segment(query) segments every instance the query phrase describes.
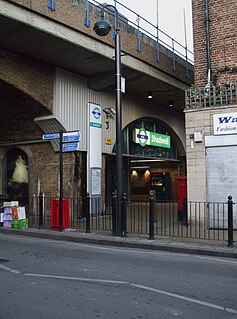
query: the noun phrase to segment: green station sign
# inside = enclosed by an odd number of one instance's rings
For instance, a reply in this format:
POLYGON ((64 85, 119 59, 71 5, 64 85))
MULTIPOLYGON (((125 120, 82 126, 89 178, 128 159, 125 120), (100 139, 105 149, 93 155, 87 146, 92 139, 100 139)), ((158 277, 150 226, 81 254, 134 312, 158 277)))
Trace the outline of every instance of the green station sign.
POLYGON ((134 134, 133 139, 135 143, 139 144, 143 147, 147 146, 147 145, 151 146, 167 148, 170 148, 170 136, 153 132, 148 131, 143 128, 138 129, 137 127, 134 131, 134 134))

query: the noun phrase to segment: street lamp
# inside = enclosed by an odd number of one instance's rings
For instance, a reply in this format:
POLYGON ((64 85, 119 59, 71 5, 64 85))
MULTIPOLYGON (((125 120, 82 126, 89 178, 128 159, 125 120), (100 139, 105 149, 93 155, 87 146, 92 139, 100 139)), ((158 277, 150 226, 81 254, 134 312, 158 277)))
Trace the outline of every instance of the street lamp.
POLYGON ((117 177, 116 182, 116 199, 117 197, 116 206, 116 229, 115 234, 118 236, 122 236, 124 232, 122 229, 122 182, 123 176, 122 153, 122 120, 121 97, 121 51, 120 36, 118 26, 118 12, 116 8, 112 5, 106 5, 102 7, 101 20, 96 22, 93 29, 97 35, 101 36, 105 36, 111 31, 111 27, 108 21, 104 20, 104 9, 108 7, 112 8, 115 15, 115 24, 114 28, 115 34, 115 52, 116 90, 116 173, 117 177))

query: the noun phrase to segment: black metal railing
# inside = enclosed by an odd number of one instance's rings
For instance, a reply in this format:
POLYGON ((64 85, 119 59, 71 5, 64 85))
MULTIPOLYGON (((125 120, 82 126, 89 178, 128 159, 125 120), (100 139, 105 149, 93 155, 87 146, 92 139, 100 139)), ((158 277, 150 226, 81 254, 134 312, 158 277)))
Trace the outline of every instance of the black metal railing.
MULTIPOLYGON (((128 7, 117 0, 114 0, 114 7, 118 10, 114 11, 111 7, 105 9, 105 18, 111 22, 114 20, 114 24, 116 27, 116 16, 118 15, 119 28, 137 37, 136 51, 141 52, 142 48, 141 40, 145 43, 155 48, 156 50, 156 61, 160 63, 160 52, 171 58, 173 70, 175 71, 177 62, 186 66, 186 77, 189 78, 189 70, 193 70, 194 58, 193 52, 189 50, 186 42, 184 45, 175 40, 175 39, 159 28, 159 26, 152 23, 128 7), (121 14, 122 11, 125 14, 121 14)), ((95 16, 100 16, 102 6, 100 1, 94 0, 73 0, 71 4, 80 6, 85 9, 85 14, 84 23, 87 27, 91 27, 91 23, 89 18, 91 13, 95 16)))
MULTIPOLYGON (((155 236, 166 236, 228 241, 228 246, 232 246, 237 237, 237 209, 230 195, 226 202, 192 202, 184 200, 181 205, 176 201, 157 201, 156 197, 151 190, 150 199, 141 201, 135 200, 127 200, 126 196, 123 197, 121 222, 122 226, 122 235, 129 233, 143 234, 148 236, 149 239, 154 239, 155 236)), ((62 229, 81 230, 88 232, 95 230, 111 231, 116 236, 116 196, 109 198, 91 198, 88 194, 83 198, 66 198, 63 200, 62 219, 62 229)), ((26 216, 29 222, 29 227, 50 228, 54 230, 60 230, 59 207, 60 203, 59 198, 46 197, 42 192, 38 197, 29 198, 29 202, 26 209, 26 216)))

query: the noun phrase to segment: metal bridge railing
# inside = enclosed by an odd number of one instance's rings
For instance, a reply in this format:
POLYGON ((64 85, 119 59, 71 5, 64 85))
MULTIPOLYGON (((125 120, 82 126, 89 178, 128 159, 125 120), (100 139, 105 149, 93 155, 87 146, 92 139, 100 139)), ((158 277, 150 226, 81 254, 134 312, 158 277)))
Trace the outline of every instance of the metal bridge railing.
MULTIPOLYGON (((183 45, 160 29, 158 25, 155 25, 140 15, 117 0, 114 0, 113 6, 118 10, 116 12, 113 8, 109 7, 105 9, 105 18, 110 21, 114 19, 113 23, 116 27, 116 14, 118 13, 119 28, 124 30, 124 31, 135 35, 137 39, 136 48, 133 48, 138 52, 142 52, 142 42, 148 44, 156 49, 156 61, 160 63, 160 52, 171 58, 172 62, 172 67, 175 72, 176 68, 176 64, 179 63, 185 65, 186 69, 186 78, 189 78, 189 70, 193 70, 194 58, 193 52, 188 49, 187 45, 183 45)), ((84 23, 87 27, 91 27, 90 19, 89 18, 91 13, 95 16, 100 16, 103 3, 96 0, 72 0, 72 4, 84 7, 85 13, 84 23)))

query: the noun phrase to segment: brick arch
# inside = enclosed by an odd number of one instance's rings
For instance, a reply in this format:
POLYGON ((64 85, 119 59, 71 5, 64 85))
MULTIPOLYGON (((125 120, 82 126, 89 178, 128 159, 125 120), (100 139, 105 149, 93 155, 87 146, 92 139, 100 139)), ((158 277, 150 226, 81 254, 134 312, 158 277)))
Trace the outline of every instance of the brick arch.
POLYGON ((0 138, 1 144, 10 143, 15 143, 23 141, 35 140, 41 138, 42 134, 42 131, 34 121, 34 118, 41 116, 52 114, 49 110, 30 96, 20 90, 5 82, 0 80, 0 124, 0 138))
POLYGON ((54 71, 53 67, 49 65, 27 57, 6 51, 0 49, 0 80, 20 90, 48 109, 50 111, 52 111, 53 105, 54 71))

